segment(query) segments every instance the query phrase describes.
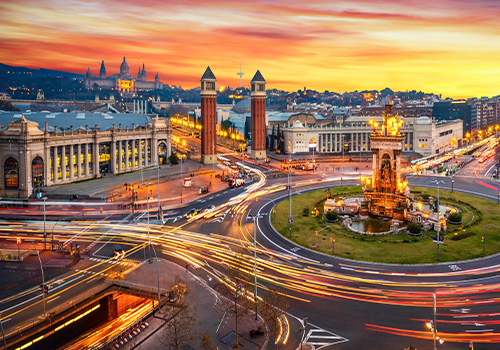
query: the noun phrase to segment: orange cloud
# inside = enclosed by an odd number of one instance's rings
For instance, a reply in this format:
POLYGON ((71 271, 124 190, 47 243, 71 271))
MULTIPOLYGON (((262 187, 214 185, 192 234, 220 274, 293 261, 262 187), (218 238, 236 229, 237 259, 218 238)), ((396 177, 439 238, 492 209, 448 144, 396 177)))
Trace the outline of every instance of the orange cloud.
POLYGON ((417 0, 351 1, 258 1, 236 3, 232 1, 208 0, 143 1, 51 0, 41 2, 33 0, 7 0, 0 3, 0 29, 3 34, 0 44, 0 62, 37 68, 61 69, 84 74, 89 66, 95 75, 103 58, 109 75, 117 72, 123 56, 127 57, 132 72, 144 62, 150 77, 158 71, 163 82, 188 87, 197 86, 206 66, 211 65, 220 85, 236 86, 239 82, 237 73, 241 59, 247 82, 258 68, 264 75, 270 88, 297 90, 305 85, 312 89, 336 91, 378 89, 388 86, 396 90, 416 89, 456 97, 499 95, 497 83, 500 79, 499 56, 500 28, 497 23, 500 12, 500 4, 488 0, 476 1, 473 6, 465 0, 438 0, 424 4, 417 0))

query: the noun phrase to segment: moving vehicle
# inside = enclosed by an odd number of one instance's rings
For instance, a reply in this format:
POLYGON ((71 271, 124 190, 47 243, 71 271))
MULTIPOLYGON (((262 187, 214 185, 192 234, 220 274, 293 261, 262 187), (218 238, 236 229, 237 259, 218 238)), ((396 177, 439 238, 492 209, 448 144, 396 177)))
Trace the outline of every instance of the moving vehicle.
POLYGON ((196 208, 192 208, 194 209, 189 210, 185 215, 186 218, 190 218, 200 213, 203 210, 196 208))
POLYGON ((232 179, 229 181, 229 185, 232 189, 233 188, 239 187, 245 185, 245 180, 241 179, 232 179))

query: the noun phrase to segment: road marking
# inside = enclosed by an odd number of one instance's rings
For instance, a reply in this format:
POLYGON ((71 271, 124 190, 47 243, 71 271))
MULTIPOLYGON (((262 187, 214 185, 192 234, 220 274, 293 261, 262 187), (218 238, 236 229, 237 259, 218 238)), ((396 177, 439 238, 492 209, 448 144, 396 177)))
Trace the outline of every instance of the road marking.
POLYGON ((465 330, 465 332, 493 332, 493 329, 483 329, 481 330, 465 330))
POLYGON ((50 299, 50 300, 47 301, 47 303, 49 303, 61 297, 59 296, 61 295, 59 295, 55 297, 50 299))
POLYGON ((223 194, 227 194, 228 192, 229 191, 224 191, 223 194))
POLYGON ((342 266, 341 269, 343 269, 351 271, 356 271, 352 268, 350 268, 342 266))
POLYGON ((96 280, 98 278, 96 277, 93 278, 86 282, 87 284, 92 282, 96 280))
POLYGON ((329 346, 339 343, 348 341, 348 339, 333 333, 325 330, 316 326, 315 325, 316 329, 310 329, 304 339, 304 343, 310 344, 315 346, 317 350, 329 346))
POLYGON ((11 320, 11 318, 10 318, 3 320, 2 323, 5 323, 11 320))

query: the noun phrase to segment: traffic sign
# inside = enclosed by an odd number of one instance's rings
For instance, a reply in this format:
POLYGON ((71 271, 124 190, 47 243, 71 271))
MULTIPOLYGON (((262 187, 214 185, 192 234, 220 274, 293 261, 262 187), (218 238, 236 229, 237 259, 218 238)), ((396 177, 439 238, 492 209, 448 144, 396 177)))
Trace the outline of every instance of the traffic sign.
POLYGON ((293 217, 289 217, 288 222, 291 223, 293 222, 293 217))
POLYGON ((18 245, 21 244, 21 239, 22 238, 18 237, 17 236, 16 241, 18 245))

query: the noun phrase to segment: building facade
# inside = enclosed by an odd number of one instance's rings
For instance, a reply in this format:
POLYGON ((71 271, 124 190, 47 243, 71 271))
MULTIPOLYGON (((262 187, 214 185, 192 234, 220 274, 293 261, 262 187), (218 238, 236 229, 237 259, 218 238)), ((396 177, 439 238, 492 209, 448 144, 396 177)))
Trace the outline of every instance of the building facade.
MULTIPOLYGON (((370 135, 373 130, 367 120, 372 119, 381 123, 381 117, 365 117, 363 122, 357 122, 341 124, 334 124, 326 126, 305 125, 299 120, 295 120, 293 123, 282 129, 284 137, 286 153, 290 145, 292 154, 315 151, 321 153, 327 153, 348 154, 371 151, 370 135)), ((400 131, 403 136, 402 152, 415 152, 427 156, 444 152, 449 150, 461 143, 463 137, 462 120, 435 122, 426 116, 419 118, 403 118, 404 123, 400 131)))
POLYGON ((157 72, 154 81, 147 81, 147 75, 144 64, 143 62, 142 71, 140 67, 137 77, 132 76, 130 73, 129 66, 124 57, 120 67, 120 72, 116 74, 106 77, 106 71, 104 61, 102 61, 98 79, 93 77, 90 68, 88 68, 84 82, 85 88, 90 89, 95 86, 99 88, 106 88, 128 93, 140 91, 148 91, 158 89, 163 89, 163 84, 160 80, 158 73, 157 72))
POLYGON ((433 106, 432 113, 433 118, 437 121, 443 120, 447 121, 459 119, 463 121, 463 133, 471 132, 471 114, 472 108, 471 104, 464 100, 447 100, 443 101, 436 101, 433 106))
POLYGON ((163 118, 150 119, 144 116, 135 115, 90 113, 35 113, 23 115, 14 112, 0 112, 0 162, 3 171, 0 171, 0 197, 15 198, 28 198, 34 193, 42 191, 44 187, 101 177, 105 173, 119 174, 161 164, 166 164, 171 153, 171 132, 169 121, 163 118), (43 124, 43 131, 39 128, 43 124))

